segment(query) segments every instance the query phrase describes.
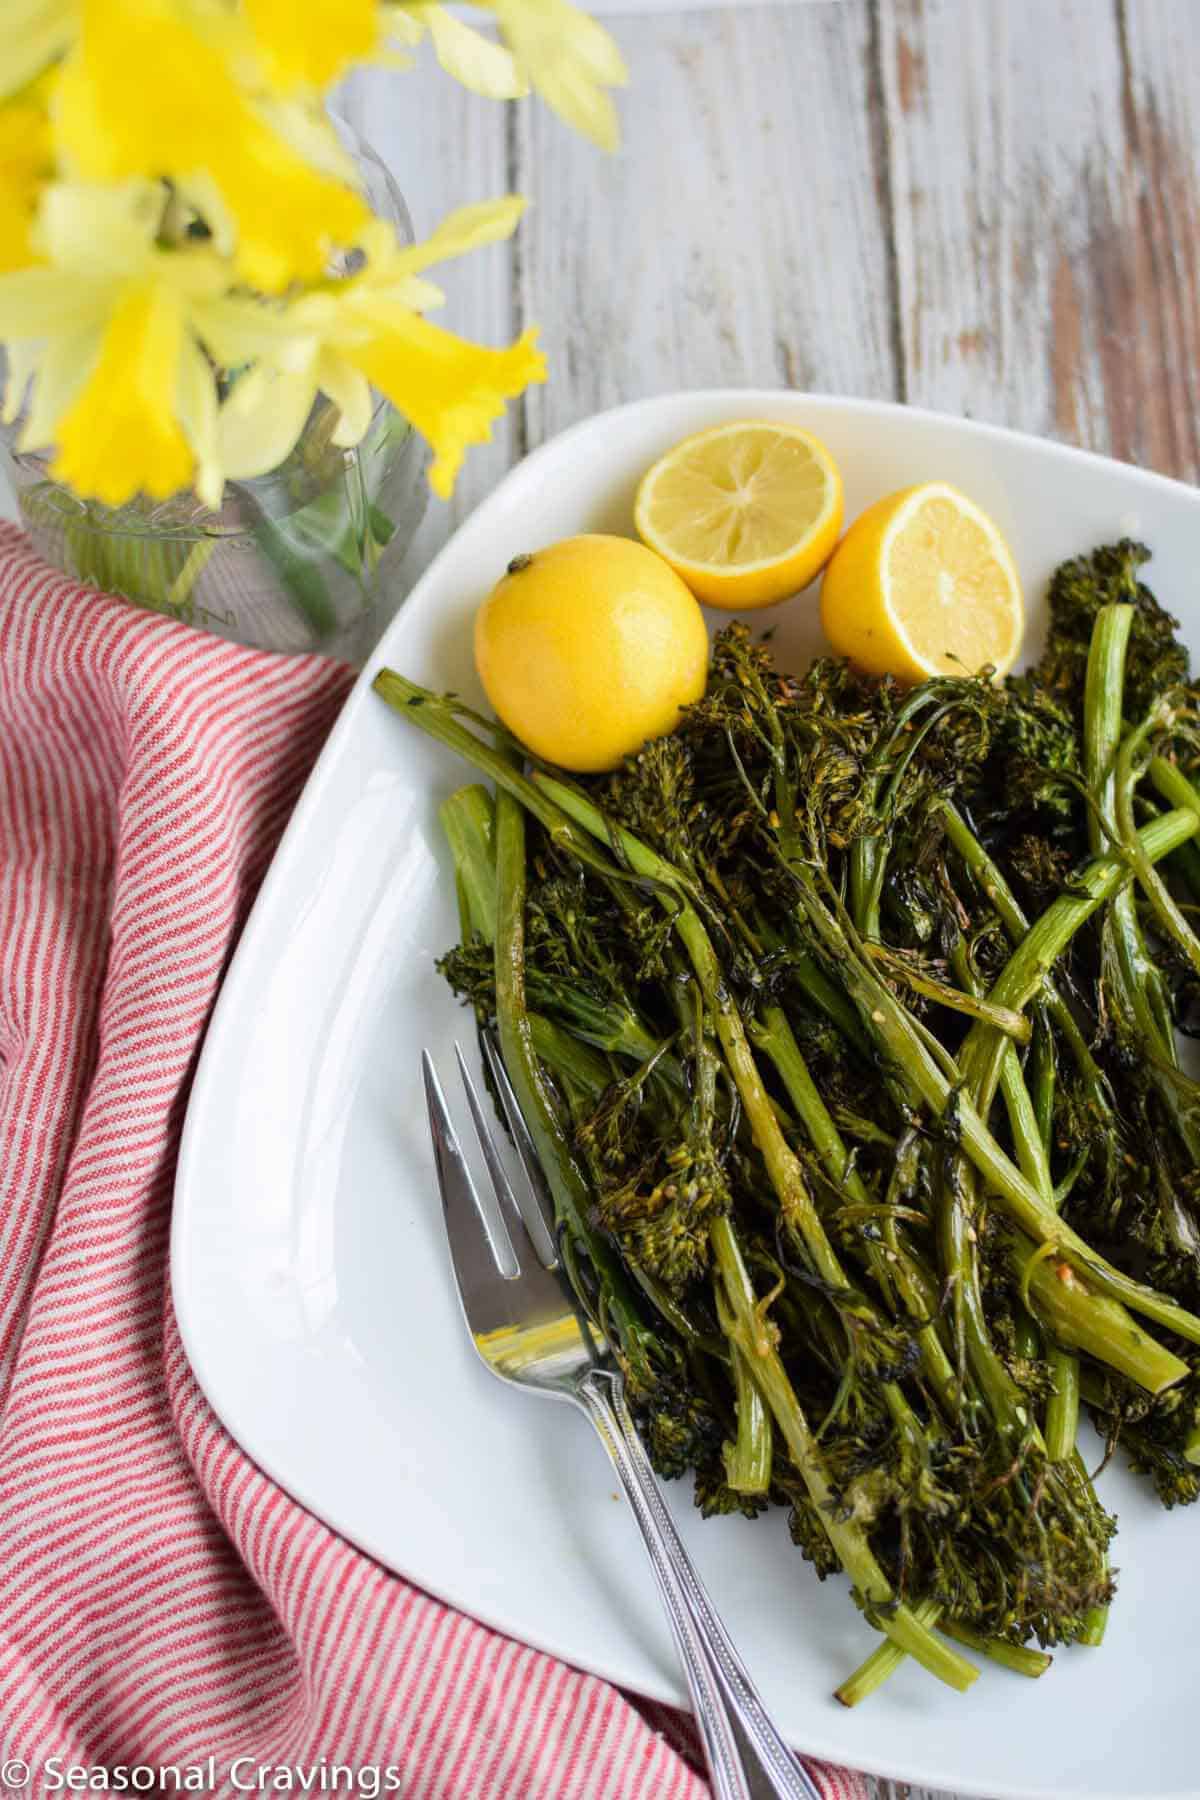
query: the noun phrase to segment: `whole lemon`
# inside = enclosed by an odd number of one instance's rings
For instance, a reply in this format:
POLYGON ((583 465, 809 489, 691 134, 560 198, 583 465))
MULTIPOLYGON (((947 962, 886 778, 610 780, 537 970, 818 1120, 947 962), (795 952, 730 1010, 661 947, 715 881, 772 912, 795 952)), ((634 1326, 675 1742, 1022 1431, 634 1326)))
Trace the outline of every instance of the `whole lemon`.
POLYGON ((647 740, 674 729, 683 706, 700 698, 706 685, 708 637, 700 607, 686 585, 659 556, 630 539, 590 533, 567 539, 514 559, 475 617, 475 660, 485 691, 500 720, 538 756, 578 773, 611 770, 647 740))

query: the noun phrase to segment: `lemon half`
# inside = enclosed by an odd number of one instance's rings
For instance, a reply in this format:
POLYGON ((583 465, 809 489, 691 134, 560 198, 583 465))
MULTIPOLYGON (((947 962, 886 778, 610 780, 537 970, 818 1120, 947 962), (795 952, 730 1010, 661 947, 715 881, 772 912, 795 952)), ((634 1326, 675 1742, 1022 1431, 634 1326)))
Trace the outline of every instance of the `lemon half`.
POLYGON ((656 462, 642 478, 635 501, 635 523, 640 538, 670 564, 702 602, 729 610, 751 609, 776 603, 805 588, 830 556, 843 520, 843 493, 839 470, 821 441, 797 427, 770 421, 742 421, 715 427, 683 440, 656 462))
POLYGON ((912 683, 934 675, 968 675, 990 665, 998 675, 1010 670, 1019 652, 1025 623, 1021 586, 1009 547, 996 524, 969 498, 947 483, 931 482, 896 492, 871 506, 853 522, 827 566, 821 593, 821 622, 833 648, 870 674, 890 674, 912 683))

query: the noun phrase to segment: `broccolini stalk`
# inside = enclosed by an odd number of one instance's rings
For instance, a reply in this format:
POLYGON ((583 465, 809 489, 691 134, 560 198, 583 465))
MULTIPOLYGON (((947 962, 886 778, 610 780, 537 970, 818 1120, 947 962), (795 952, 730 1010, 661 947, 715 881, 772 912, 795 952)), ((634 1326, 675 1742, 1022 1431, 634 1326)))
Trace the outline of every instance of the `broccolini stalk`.
MULTIPOLYGON (((1200 812, 1200 795, 1180 769, 1160 754, 1151 759, 1148 772, 1153 785, 1170 806, 1189 806, 1200 812)), ((1190 890, 1193 901, 1200 904, 1200 849, 1194 841, 1189 841, 1176 851, 1172 860, 1190 890)))
MULTIPOLYGON (((772 1431, 770 1414, 752 1377, 746 1357, 735 1341, 730 1343, 735 1390, 737 1427, 736 1439, 723 1446, 723 1460, 728 1486, 736 1492, 751 1495, 766 1495, 770 1486, 772 1463, 772 1431)), ((718 1297, 718 1312, 725 1335, 729 1338, 734 1330, 732 1319, 718 1297)))
POLYGON ((456 876, 465 897, 471 927, 489 944, 494 943, 496 930, 495 846, 494 841, 495 806, 490 793, 482 785, 476 784, 458 789, 441 806, 439 816, 452 853, 456 876))
MULTIPOLYGON (((1167 1297, 1115 1269, 1062 1221, 998 1144, 965 1095, 958 1102, 958 1125, 964 1150, 1017 1223, 1038 1241, 1048 1241, 1100 1291, 1200 1345, 1200 1320, 1167 1297)), ((807 1240, 829 1248, 798 1163, 779 1128, 706 932, 689 902, 679 903, 675 922, 707 994, 713 994, 719 1036, 785 1214, 807 1240)), ((818 897, 810 870, 798 854, 787 863, 796 877, 803 913, 835 959, 866 1026, 915 1096, 941 1116, 952 1098, 953 1084, 927 1050, 905 1009, 854 948, 843 927, 818 897)), ((988 998, 1019 1010, 1038 992, 1042 979, 1087 917, 1131 879, 1125 862, 1100 858, 1042 916, 1016 950, 988 998)), ((540 772, 533 779, 544 809, 555 801, 567 816, 600 840, 617 842, 634 870, 656 881, 668 895, 673 887, 671 865, 627 832, 613 826, 583 794, 540 772)), ((1200 815, 1180 809, 1151 822, 1140 833, 1149 855, 1156 861, 1200 829, 1200 815)), ((1068 1290, 1071 1306, 1087 1306, 1089 1290, 1080 1283, 1068 1290)), ((979 1033, 990 1058, 989 1027, 977 1022, 967 1040, 979 1033)))
POLYGON ((775 1347, 773 1331, 763 1317, 730 1220, 721 1217, 711 1227, 713 1247, 736 1341, 789 1449, 839 1559, 870 1618, 901 1651, 909 1654, 946 1683, 964 1692, 979 1672, 969 1663, 941 1643, 908 1605, 897 1600, 873 1553, 861 1524, 838 1506, 822 1454, 792 1388, 775 1347))
MULTIPOLYGON (((1148 1071, 1163 1104, 1194 1161, 1200 1161, 1200 1131, 1178 1081, 1178 1058, 1168 996, 1163 978, 1146 947, 1131 885, 1114 895, 1101 930, 1102 956, 1117 1011, 1141 1038, 1147 1055, 1148 1071)), ((1131 604, 1117 603, 1103 607, 1096 619, 1088 655, 1084 716, 1084 768, 1093 803, 1088 823, 1093 851, 1099 853, 1104 839, 1123 842, 1117 812, 1117 763, 1122 730, 1126 658, 1135 609, 1131 604)), ((1129 842, 1122 847, 1142 870, 1149 866, 1145 845, 1129 842)))
POLYGON ((1001 1666, 1028 1678, 1037 1679, 1049 1669, 1054 1659, 1048 1653, 1013 1644, 1001 1639, 987 1637, 959 1621, 941 1618, 937 1628, 951 1638, 1001 1666))
MULTIPOLYGON (((789 1448, 841 1564, 886 1634, 940 1678, 961 1690, 974 1681, 977 1671, 947 1650, 897 1601, 860 1525, 840 1518, 822 1457, 773 1344, 771 1332, 762 1316, 729 1219, 716 1217, 709 1231, 733 1326, 732 1342, 739 1348, 789 1448)), ((608 827, 602 815, 577 791, 540 772, 534 782, 570 818, 615 843, 633 871, 658 883, 666 904, 674 906, 674 925, 690 959, 729 1068, 785 1216, 803 1238, 818 1274, 833 1290, 844 1290, 849 1304, 852 1293, 821 1224, 799 1164, 784 1137, 761 1080, 739 1016, 701 920, 683 894, 673 866, 626 830, 608 827)))
POLYGON ((495 828, 497 901, 496 912, 496 1006, 499 1040, 505 1066, 553 1195, 560 1228, 586 1253, 596 1274, 601 1296, 601 1326, 625 1368, 635 1395, 653 1388, 654 1374, 649 1352, 650 1335, 642 1322, 624 1272, 608 1244, 593 1231, 588 1220, 590 1201, 588 1186, 539 1065, 533 1043, 524 990, 524 926, 526 871, 524 812, 516 799, 502 789, 496 799, 495 828))
MULTIPOLYGON (((850 1200, 869 1207, 872 1199, 856 1169, 834 1120, 816 1088, 782 1007, 766 1007, 761 1022, 749 1028, 755 1045, 771 1058, 811 1141, 835 1188, 844 1191, 850 1200)), ((911 1319, 921 1321, 916 1334, 924 1372, 948 1419, 955 1409, 955 1374, 932 1320, 936 1308, 913 1277, 911 1262, 895 1243, 884 1245, 869 1243, 870 1265, 885 1292, 894 1285, 911 1319)))
MULTIPOLYGON (((977 879, 1013 942, 1019 943, 1029 932, 1029 922, 997 864, 978 841, 952 802, 942 802, 942 821, 951 844, 977 879)), ((1091 1052, 1069 1005, 1047 971, 1043 981, 1042 997, 1052 1021, 1061 1033, 1089 1089, 1104 1107, 1107 1114, 1111 1112, 1105 1079, 1091 1052)))
MULTIPOLYGON (((906 1652, 888 1638, 876 1646, 852 1674, 835 1689, 834 1696, 844 1707, 851 1708, 865 1700, 889 1679, 904 1664, 906 1652)), ((916 1604, 912 1611, 921 1624, 931 1627, 936 1625, 943 1609, 939 1600, 926 1599, 916 1604)))
POLYGON ((1200 973, 1200 943, 1161 877, 1147 857, 1137 833, 1133 801, 1137 777, 1136 765, 1138 757, 1151 735, 1171 721, 1174 711, 1169 697, 1164 697, 1151 709, 1142 722, 1125 736, 1117 753, 1113 785, 1116 820, 1122 842, 1132 863, 1139 882, 1163 932, 1177 943, 1195 971, 1200 973))
POLYGON ((534 777, 535 786, 572 820, 601 840, 613 841, 632 871, 652 881, 659 890, 694 969, 706 1006, 710 1009, 722 1050, 787 1223, 798 1232, 810 1255, 815 1271, 830 1288, 852 1291, 818 1215, 797 1157, 788 1145, 757 1068, 743 1025, 704 924, 686 896, 682 879, 672 865, 628 831, 610 823, 583 794, 540 771, 534 777))
MULTIPOLYGON (((1036 1036, 1032 1056, 1036 1098, 1029 1091, 1015 1051, 1010 1044, 1003 1053, 999 1079, 1018 1163, 1048 1205, 1057 1206, 1049 1159, 1052 1128, 1054 1085, 1053 1039, 1045 1022, 1036 1036)), ((1046 1407, 1044 1430, 1047 1456, 1055 1463, 1074 1456, 1079 1419, 1079 1369, 1077 1356, 1053 1342, 1047 1347, 1046 1356, 1054 1387, 1046 1407)), ((956 969, 964 983, 975 986, 975 976, 965 955, 956 959, 956 969)), ((1023 1238, 1021 1245, 1025 1271, 1033 1272, 1028 1258, 1038 1253, 1023 1238)), ((976 1104, 983 1116, 988 1113, 987 1095, 976 1093, 976 1104)))

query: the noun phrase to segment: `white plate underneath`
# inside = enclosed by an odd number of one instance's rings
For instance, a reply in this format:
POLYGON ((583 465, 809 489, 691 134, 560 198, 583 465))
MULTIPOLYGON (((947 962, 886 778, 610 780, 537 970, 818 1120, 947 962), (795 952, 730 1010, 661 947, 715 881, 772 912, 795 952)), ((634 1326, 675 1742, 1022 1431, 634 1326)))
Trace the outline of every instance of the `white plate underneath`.
MULTIPOLYGON (((455 937, 453 896, 435 806, 467 773, 388 710, 367 685, 382 662, 428 684, 475 696, 468 626, 474 607, 512 555, 582 529, 628 530, 636 476, 683 434, 726 418, 772 416, 814 428, 845 471, 848 516, 887 491, 927 477, 955 479, 1006 529, 1031 597, 1060 558, 1134 531, 1155 549, 1150 581, 1200 643, 1200 495, 1180 485, 1029 438, 888 405, 775 392, 723 391, 651 399, 589 420, 532 454, 471 517, 413 591, 343 712, 287 830, 220 996, 190 1101, 176 1191, 171 1275, 184 1342, 201 1384, 223 1422, 258 1463, 310 1509, 393 1569, 491 1624, 644 1694, 683 1703, 683 1689, 634 1529, 587 1424, 568 1410, 504 1392, 473 1358, 452 1291, 420 1095, 418 1052, 427 1043, 445 1063, 454 1034, 472 1035, 432 967, 455 937)), ((873 1643, 839 1579, 820 1584, 789 1542, 784 1519, 701 1521, 681 1483, 670 1494, 680 1527, 764 1694, 797 1746, 835 1761, 962 1793, 1033 1798, 1196 1794, 1194 1695, 1200 1680, 1200 1517, 1165 1513, 1117 1468, 1103 1477, 1104 1499, 1120 1514, 1120 1592, 1103 1649, 1063 1652, 1039 1683, 987 1668, 969 1696, 956 1696, 910 1666, 865 1706, 846 1713, 830 1692, 873 1643)), ((819 643, 811 597, 770 616, 781 661, 800 667, 819 643)))

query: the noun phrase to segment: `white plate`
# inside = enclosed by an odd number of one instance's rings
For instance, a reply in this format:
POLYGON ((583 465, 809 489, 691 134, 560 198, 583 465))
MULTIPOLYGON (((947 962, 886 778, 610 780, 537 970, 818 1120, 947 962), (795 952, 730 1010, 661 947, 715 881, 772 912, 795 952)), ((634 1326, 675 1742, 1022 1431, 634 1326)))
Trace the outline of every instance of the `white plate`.
MULTIPOLYGON (((474 607, 512 555, 582 529, 628 530, 636 476, 679 436, 714 422, 757 414, 812 427, 845 471, 848 515, 899 485, 947 475, 962 485, 1006 530, 1031 597, 1060 558, 1134 531, 1156 550, 1150 580, 1200 643, 1200 495, 1181 485, 1031 438, 889 405, 774 392, 722 391, 651 399, 590 419, 529 456, 470 518, 414 590, 346 706, 287 830, 220 996, 191 1098, 176 1189, 171 1278, 183 1339, 201 1385, 226 1426, 260 1465, 314 1512, 387 1565, 492 1625, 644 1694, 683 1703, 683 1690, 634 1530, 585 1421, 500 1389, 473 1357, 453 1295, 420 1098, 418 1051, 427 1042, 445 1063, 454 1034, 472 1035, 432 967, 456 936, 453 894, 435 815, 438 799, 470 776, 373 696, 368 680, 382 662, 432 686, 476 695, 468 626, 474 607)), ((968 1697, 954 1695, 911 1666, 856 1712, 842 1711, 830 1692, 873 1643, 839 1579, 820 1585, 788 1541, 784 1519, 700 1521, 681 1483, 670 1494, 683 1535, 765 1694, 797 1746, 835 1761, 962 1793, 1036 1797, 1196 1794, 1195 1694, 1200 1673, 1200 1519, 1163 1512, 1116 1468, 1103 1478, 1104 1497, 1120 1514, 1121 1589, 1103 1650, 1065 1652, 1036 1684, 988 1668, 968 1697)), ((818 643, 811 598, 771 616, 784 665, 800 666, 818 643)))

